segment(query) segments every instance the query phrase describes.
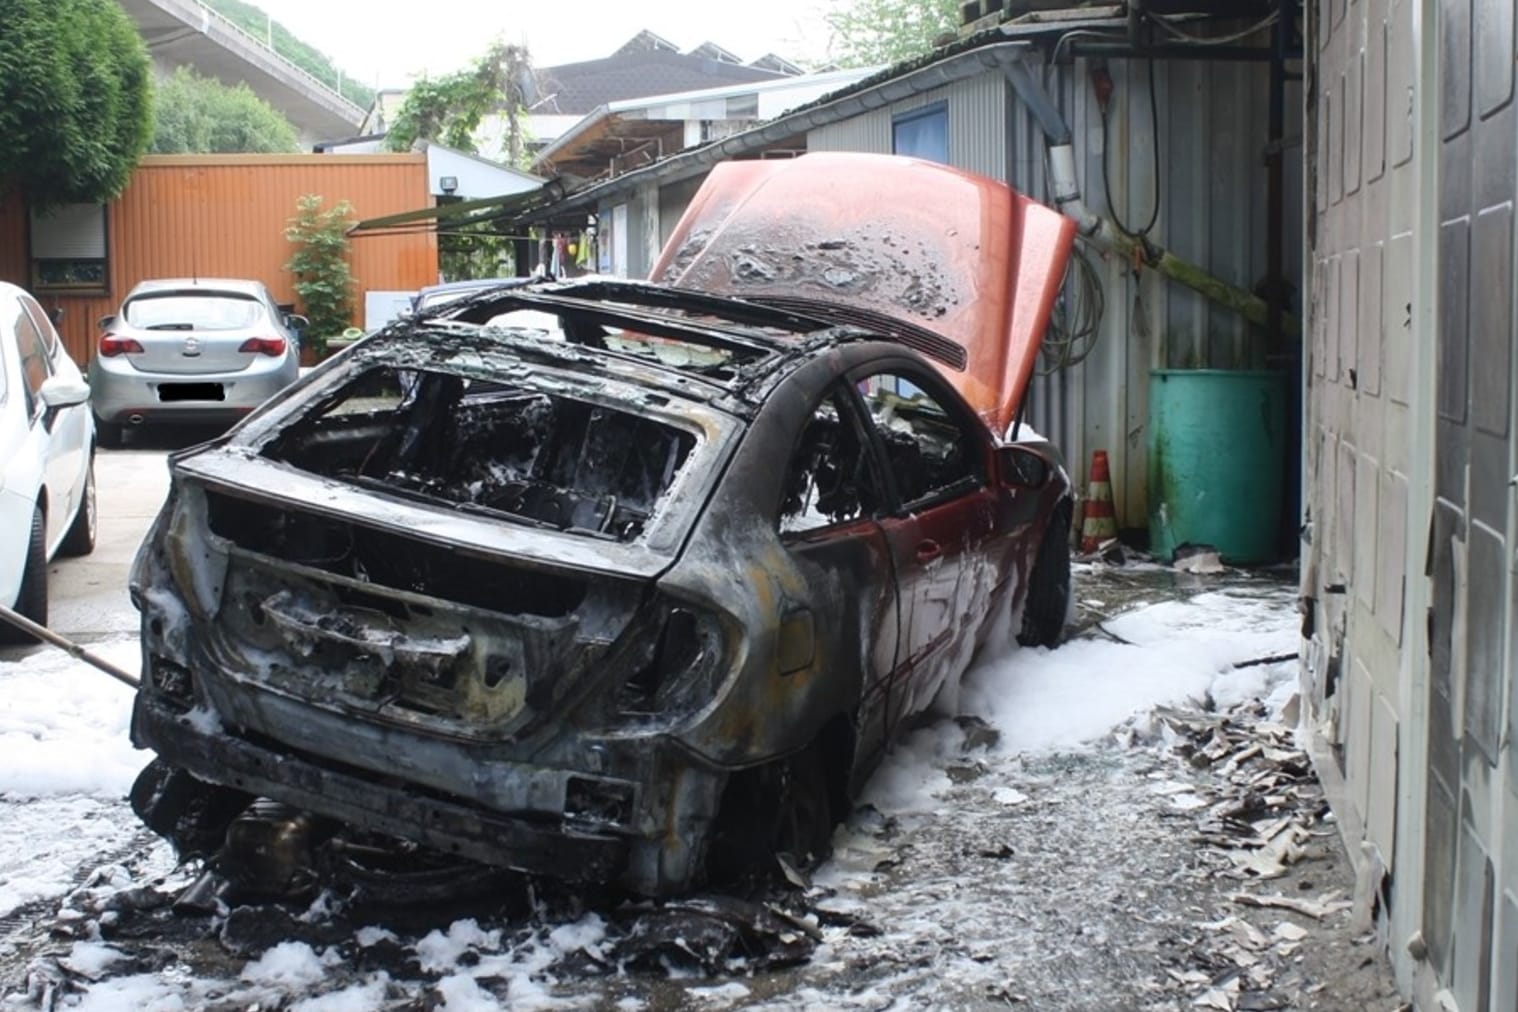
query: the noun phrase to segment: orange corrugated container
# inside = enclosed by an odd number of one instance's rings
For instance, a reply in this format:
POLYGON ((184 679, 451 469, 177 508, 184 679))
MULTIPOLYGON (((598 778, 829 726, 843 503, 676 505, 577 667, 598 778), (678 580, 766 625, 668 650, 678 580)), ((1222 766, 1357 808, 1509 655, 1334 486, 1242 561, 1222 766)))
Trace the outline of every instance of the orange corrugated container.
MULTIPOLYGON (((265 282, 280 303, 296 303, 291 276, 283 269, 293 249, 283 234, 301 196, 314 193, 326 198, 326 207, 346 199, 354 208, 355 220, 418 209, 431 205, 425 154, 360 155, 169 155, 145 157, 121 196, 110 205, 108 217, 109 290, 108 296, 38 295, 45 306, 65 309, 60 330, 73 357, 82 365, 94 351, 98 317, 114 312, 121 298, 141 279, 185 276, 254 278, 265 282)), ((438 280, 437 238, 428 232, 358 238, 352 243, 350 262, 355 280, 355 323, 361 322, 364 293, 373 290, 413 290, 438 280)), ((27 254, 27 218, 20 194, 0 191, 0 277, 30 288, 27 254)))

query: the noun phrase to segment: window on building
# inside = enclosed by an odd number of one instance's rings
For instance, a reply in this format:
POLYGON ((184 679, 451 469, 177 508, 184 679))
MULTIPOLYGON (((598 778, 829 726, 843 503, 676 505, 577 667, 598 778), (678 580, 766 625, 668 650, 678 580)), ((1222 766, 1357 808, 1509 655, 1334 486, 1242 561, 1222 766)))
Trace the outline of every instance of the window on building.
POLYGON ((99 204, 69 204, 44 212, 32 211, 30 218, 30 250, 33 292, 109 295, 107 246, 106 207, 99 204))
POLYGON ((892 149, 895 154, 915 157, 948 164, 948 119, 946 102, 940 102, 925 107, 896 115, 892 121, 892 149))

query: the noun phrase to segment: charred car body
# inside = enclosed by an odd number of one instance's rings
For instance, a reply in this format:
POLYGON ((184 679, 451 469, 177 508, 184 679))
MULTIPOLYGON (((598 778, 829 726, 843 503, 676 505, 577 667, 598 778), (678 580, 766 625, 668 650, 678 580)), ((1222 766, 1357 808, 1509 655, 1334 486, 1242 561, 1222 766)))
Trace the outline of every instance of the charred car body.
POLYGON ((761 268, 739 199, 697 200, 656 274, 692 284, 721 262, 740 280, 726 286, 588 282, 499 288, 390 327, 322 366, 217 442, 174 455, 172 493, 134 566, 133 595, 143 615, 144 680, 134 709, 133 741, 159 753, 133 792, 139 813, 187 850, 214 851, 235 815, 256 798, 272 799, 324 826, 400 840, 477 862, 658 894, 679 891, 774 852, 822 856, 832 827, 901 724, 959 676, 997 622, 1022 613, 1025 642, 1055 642, 1069 594, 1069 483, 1051 447, 1003 442, 1062 272, 1070 234, 1057 215, 991 182, 901 158, 805 156, 777 171, 714 172, 708 191, 816 187, 861 173, 962 205, 931 224, 943 247, 998 242, 968 254, 969 274, 941 250, 906 248, 904 234, 881 230, 914 277, 841 276, 844 251, 866 237, 781 235, 835 292, 761 268), (977 288, 980 270, 1001 272, 1002 301, 977 288))

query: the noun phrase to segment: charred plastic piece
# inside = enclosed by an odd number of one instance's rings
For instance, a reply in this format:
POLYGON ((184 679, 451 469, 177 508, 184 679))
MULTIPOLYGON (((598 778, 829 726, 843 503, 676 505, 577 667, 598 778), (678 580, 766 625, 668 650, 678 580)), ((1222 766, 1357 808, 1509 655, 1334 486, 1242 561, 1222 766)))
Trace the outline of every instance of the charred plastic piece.
POLYGON ((267 799, 260 799, 244 810, 229 825, 217 863, 233 885, 246 894, 267 898, 294 899, 310 895, 318 882, 315 848, 332 829, 315 816, 267 799))
POLYGON ((201 780, 184 770, 156 758, 138 775, 128 798, 135 814, 152 830, 172 843, 181 860, 212 855, 222 847, 227 827, 254 799, 244 792, 201 780))

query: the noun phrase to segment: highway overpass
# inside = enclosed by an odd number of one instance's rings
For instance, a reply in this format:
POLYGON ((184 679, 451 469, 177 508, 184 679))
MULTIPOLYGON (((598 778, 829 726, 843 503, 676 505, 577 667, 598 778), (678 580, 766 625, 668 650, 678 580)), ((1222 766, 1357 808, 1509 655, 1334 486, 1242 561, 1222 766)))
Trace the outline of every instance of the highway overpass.
POLYGON ((157 67, 163 72, 184 65, 232 86, 243 82, 291 121, 306 144, 354 135, 366 111, 339 94, 333 88, 268 48, 263 39, 247 32, 196 0, 120 0, 122 7, 135 22, 157 67))

